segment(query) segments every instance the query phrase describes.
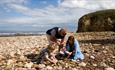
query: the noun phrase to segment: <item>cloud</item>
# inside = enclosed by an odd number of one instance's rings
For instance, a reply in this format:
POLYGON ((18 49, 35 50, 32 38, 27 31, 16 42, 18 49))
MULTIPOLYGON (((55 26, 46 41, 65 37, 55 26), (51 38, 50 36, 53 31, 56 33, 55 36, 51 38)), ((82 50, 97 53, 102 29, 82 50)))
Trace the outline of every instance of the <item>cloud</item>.
POLYGON ((63 7, 74 8, 79 8, 77 7, 91 10, 96 10, 109 9, 115 9, 115 0, 62 0, 61 6, 63 7))
POLYGON ((88 2, 85 0, 63 0, 61 4, 62 7, 71 7, 69 8, 77 7, 81 7, 86 6, 84 5, 88 2))
MULTIPOLYGON (((110 9, 115 7, 115 1, 113 0, 96 0, 98 1, 92 0, 58 0, 58 6, 48 5, 47 7, 41 8, 31 8, 25 5, 25 4, 29 2, 31 0, 17 0, 19 1, 15 0, 1 0, 0 5, 4 5, 4 7, 8 7, 4 9, 8 9, 6 10, 11 9, 12 9, 12 10, 17 12, 23 14, 24 16, 12 18, 12 17, 10 18, 2 19, 1 18, 0 23, 13 24, 34 24, 32 25, 36 27, 39 24, 50 24, 48 23, 52 24, 65 23, 77 23, 78 19, 83 15, 92 11, 94 11, 102 9, 110 9), (110 5, 105 5, 108 4, 110 5)), ((44 3, 46 3, 45 0, 44 3)))
POLYGON ((25 6, 21 5, 14 4, 10 4, 10 6, 9 7, 14 10, 23 14, 27 16, 35 17, 38 16, 36 17, 40 16, 44 16, 45 15, 42 11, 41 13, 42 9, 41 9, 37 10, 39 9, 31 9, 25 6), (39 13, 39 10, 41 11, 39 13))
POLYGON ((30 0, 17 0, 19 1, 15 0, 0 0, 0 4, 12 4, 10 3, 17 4, 24 4, 28 2, 30 0))

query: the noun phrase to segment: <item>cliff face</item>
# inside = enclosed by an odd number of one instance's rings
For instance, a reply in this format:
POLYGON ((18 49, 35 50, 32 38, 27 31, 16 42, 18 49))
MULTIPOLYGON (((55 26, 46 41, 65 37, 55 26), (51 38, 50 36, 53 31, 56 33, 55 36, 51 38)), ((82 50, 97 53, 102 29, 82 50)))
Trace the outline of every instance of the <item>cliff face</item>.
POLYGON ((88 32, 99 31, 97 32, 104 31, 115 31, 115 9, 110 9, 112 10, 104 10, 91 13, 85 15, 80 18, 78 22, 78 28, 77 32, 88 32))

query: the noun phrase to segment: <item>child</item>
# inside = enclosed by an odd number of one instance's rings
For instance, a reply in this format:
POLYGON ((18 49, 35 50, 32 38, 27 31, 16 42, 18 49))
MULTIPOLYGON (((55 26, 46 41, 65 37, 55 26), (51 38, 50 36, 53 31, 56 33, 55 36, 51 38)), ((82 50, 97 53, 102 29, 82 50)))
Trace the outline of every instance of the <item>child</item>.
POLYGON ((83 60, 84 58, 84 56, 81 51, 79 45, 78 41, 74 39, 74 36, 69 36, 69 37, 66 43, 66 54, 68 55, 67 58, 69 58, 73 60, 79 59, 83 60))
POLYGON ((54 53, 55 49, 54 45, 48 45, 48 47, 42 50, 39 55, 37 59, 38 59, 38 63, 43 63, 44 61, 45 60, 55 64, 57 63, 57 59, 55 58, 55 54, 54 53))

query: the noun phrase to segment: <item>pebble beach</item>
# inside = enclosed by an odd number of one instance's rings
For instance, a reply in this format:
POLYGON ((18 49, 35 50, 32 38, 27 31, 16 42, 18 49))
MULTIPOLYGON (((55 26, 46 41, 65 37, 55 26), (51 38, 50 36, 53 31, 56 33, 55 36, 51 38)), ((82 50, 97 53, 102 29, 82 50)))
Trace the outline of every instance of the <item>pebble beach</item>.
POLYGON ((80 47, 85 57, 86 58, 82 61, 75 61, 75 62, 68 60, 58 60, 58 63, 56 65, 49 63, 46 62, 46 64, 36 64, 38 63, 31 61, 34 60, 37 55, 40 51, 42 49, 46 47, 47 47, 48 43, 46 36, 46 35, 27 36, 10 36, 6 37, 4 36, 0 37, 0 70, 115 70, 115 32, 85 32, 83 33, 74 33, 75 38, 79 41, 80 45, 80 47))

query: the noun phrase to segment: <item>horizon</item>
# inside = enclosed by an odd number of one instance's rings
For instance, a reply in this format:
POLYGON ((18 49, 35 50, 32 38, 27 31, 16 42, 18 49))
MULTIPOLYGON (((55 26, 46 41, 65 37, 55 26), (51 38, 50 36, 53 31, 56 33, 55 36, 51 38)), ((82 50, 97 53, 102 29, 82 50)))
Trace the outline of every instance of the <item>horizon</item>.
POLYGON ((43 31, 41 30, 45 31, 50 28, 53 27, 57 26, 66 28, 70 31, 74 32, 76 31, 78 26, 77 26, 79 18, 88 13, 98 11, 98 10, 115 9, 115 1, 113 0, 101 0, 97 1, 93 0, 17 0, 1 0, 0 5, 0 31, 43 31), (110 5, 107 5, 108 4, 110 5))

